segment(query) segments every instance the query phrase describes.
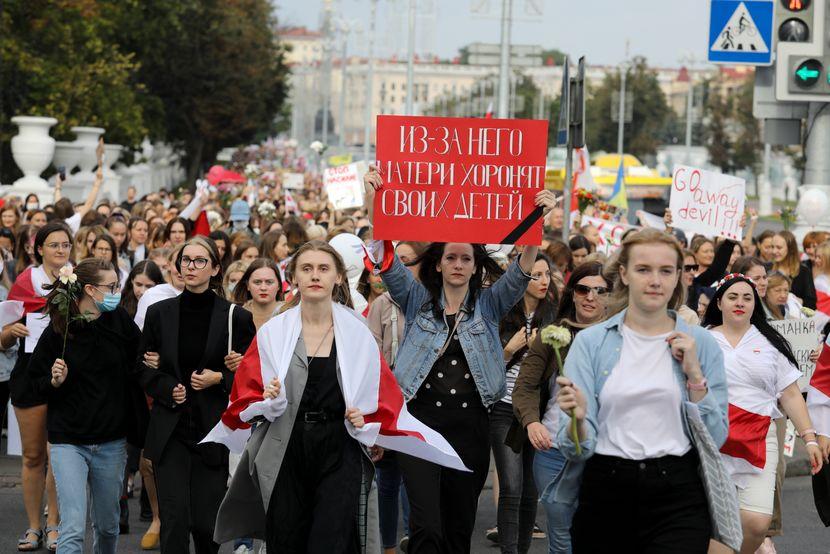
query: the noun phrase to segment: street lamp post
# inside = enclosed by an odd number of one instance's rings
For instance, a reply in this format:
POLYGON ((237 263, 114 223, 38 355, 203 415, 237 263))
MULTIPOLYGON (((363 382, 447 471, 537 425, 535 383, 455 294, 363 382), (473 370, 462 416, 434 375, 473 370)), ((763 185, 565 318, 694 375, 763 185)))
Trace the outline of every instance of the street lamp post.
POLYGON ((415 31, 416 15, 416 0, 409 0, 408 29, 408 48, 407 71, 406 94, 406 99, 405 110, 407 115, 413 115, 414 97, 413 99, 414 76, 415 31))
POLYGON ((620 68, 620 84, 619 107, 619 111, 617 151, 622 160, 624 153, 624 130, 626 106, 625 101, 627 68, 627 64, 624 62, 620 68))
POLYGON ((375 36, 376 22, 376 13, 378 0, 371 0, 369 37, 367 62, 366 95, 365 117, 364 128, 364 143, 363 147, 364 159, 366 162, 370 162, 370 149, 372 122, 373 88, 373 52, 375 36))
POLYGON ((499 118, 507 118, 509 110, 510 65, 510 55, 512 4, 512 0, 502 0, 501 31, 500 60, 499 86, 498 93, 498 108, 497 113, 499 118))

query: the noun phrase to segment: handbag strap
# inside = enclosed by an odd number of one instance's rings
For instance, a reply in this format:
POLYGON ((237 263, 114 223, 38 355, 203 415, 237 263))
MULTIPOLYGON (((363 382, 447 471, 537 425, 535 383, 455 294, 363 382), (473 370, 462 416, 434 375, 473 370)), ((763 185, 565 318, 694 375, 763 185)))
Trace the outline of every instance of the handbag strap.
POLYGON ((228 325, 228 340, 227 351, 228 355, 232 350, 233 326, 233 315, 235 307, 235 304, 231 303, 229 308, 228 325))

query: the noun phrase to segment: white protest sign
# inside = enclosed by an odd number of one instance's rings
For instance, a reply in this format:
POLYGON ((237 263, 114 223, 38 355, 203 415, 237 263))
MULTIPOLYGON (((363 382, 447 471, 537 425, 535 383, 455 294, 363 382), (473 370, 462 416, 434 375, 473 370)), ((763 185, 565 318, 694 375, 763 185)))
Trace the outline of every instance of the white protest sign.
POLYGON ((304 189, 304 175, 300 173, 295 173, 287 172, 283 174, 283 188, 288 189, 296 190, 300 190, 304 189))
POLYGON ((731 176, 687 166, 677 165, 674 169, 670 200, 670 208, 672 215, 672 225, 687 232, 704 235, 708 237, 720 236, 739 241, 743 238, 740 223, 744 209, 746 180, 731 176))
POLYGON ((361 163, 352 163, 325 169, 323 173, 323 181, 329 200, 336 210, 340 210, 357 207, 364 205, 362 179, 365 169, 361 173, 361 163))
POLYGON ((641 225, 645 227, 664 231, 666 227, 662 217, 638 209, 635 213, 639 220, 641 225))
POLYGON ((807 387, 816 365, 810 362, 810 353, 821 343, 821 332, 828 319, 826 315, 819 313, 811 318, 795 319, 787 319, 771 321, 770 324, 789 341, 803 377, 798 380, 799 387, 802 392, 806 391, 807 387))
POLYGON ((617 221, 611 221, 588 216, 582 216, 581 223, 582 226, 590 225, 598 229, 599 233, 599 243, 596 250, 609 255, 618 249, 621 244, 623 235, 630 230, 637 230, 641 228, 617 221))

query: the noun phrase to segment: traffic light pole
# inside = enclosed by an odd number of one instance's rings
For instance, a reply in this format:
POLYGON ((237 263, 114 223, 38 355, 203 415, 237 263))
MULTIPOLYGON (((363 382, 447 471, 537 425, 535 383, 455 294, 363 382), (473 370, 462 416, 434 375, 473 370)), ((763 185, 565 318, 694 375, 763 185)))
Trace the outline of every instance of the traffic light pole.
POLYGON ((822 109, 827 104, 810 103, 807 121, 807 129, 808 133, 805 150, 806 161, 803 182, 807 184, 815 184, 830 185, 830 109, 822 109))

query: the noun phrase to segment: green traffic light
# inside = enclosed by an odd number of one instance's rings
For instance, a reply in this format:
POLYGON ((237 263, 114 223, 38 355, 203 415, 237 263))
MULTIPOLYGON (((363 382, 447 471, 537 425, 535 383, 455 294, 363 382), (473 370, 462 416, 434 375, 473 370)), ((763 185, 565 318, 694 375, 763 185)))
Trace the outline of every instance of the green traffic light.
POLYGON ((815 59, 807 59, 798 65, 794 73, 795 77, 795 84, 804 89, 813 87, 818 82, 823 70, 823 66, 821 62, 815 59))
POLYGON ((805 81, 819 77, 820 72, 817 70, 809 69, 806 67, 802 67, 795 73, 798 77, 805 81))

